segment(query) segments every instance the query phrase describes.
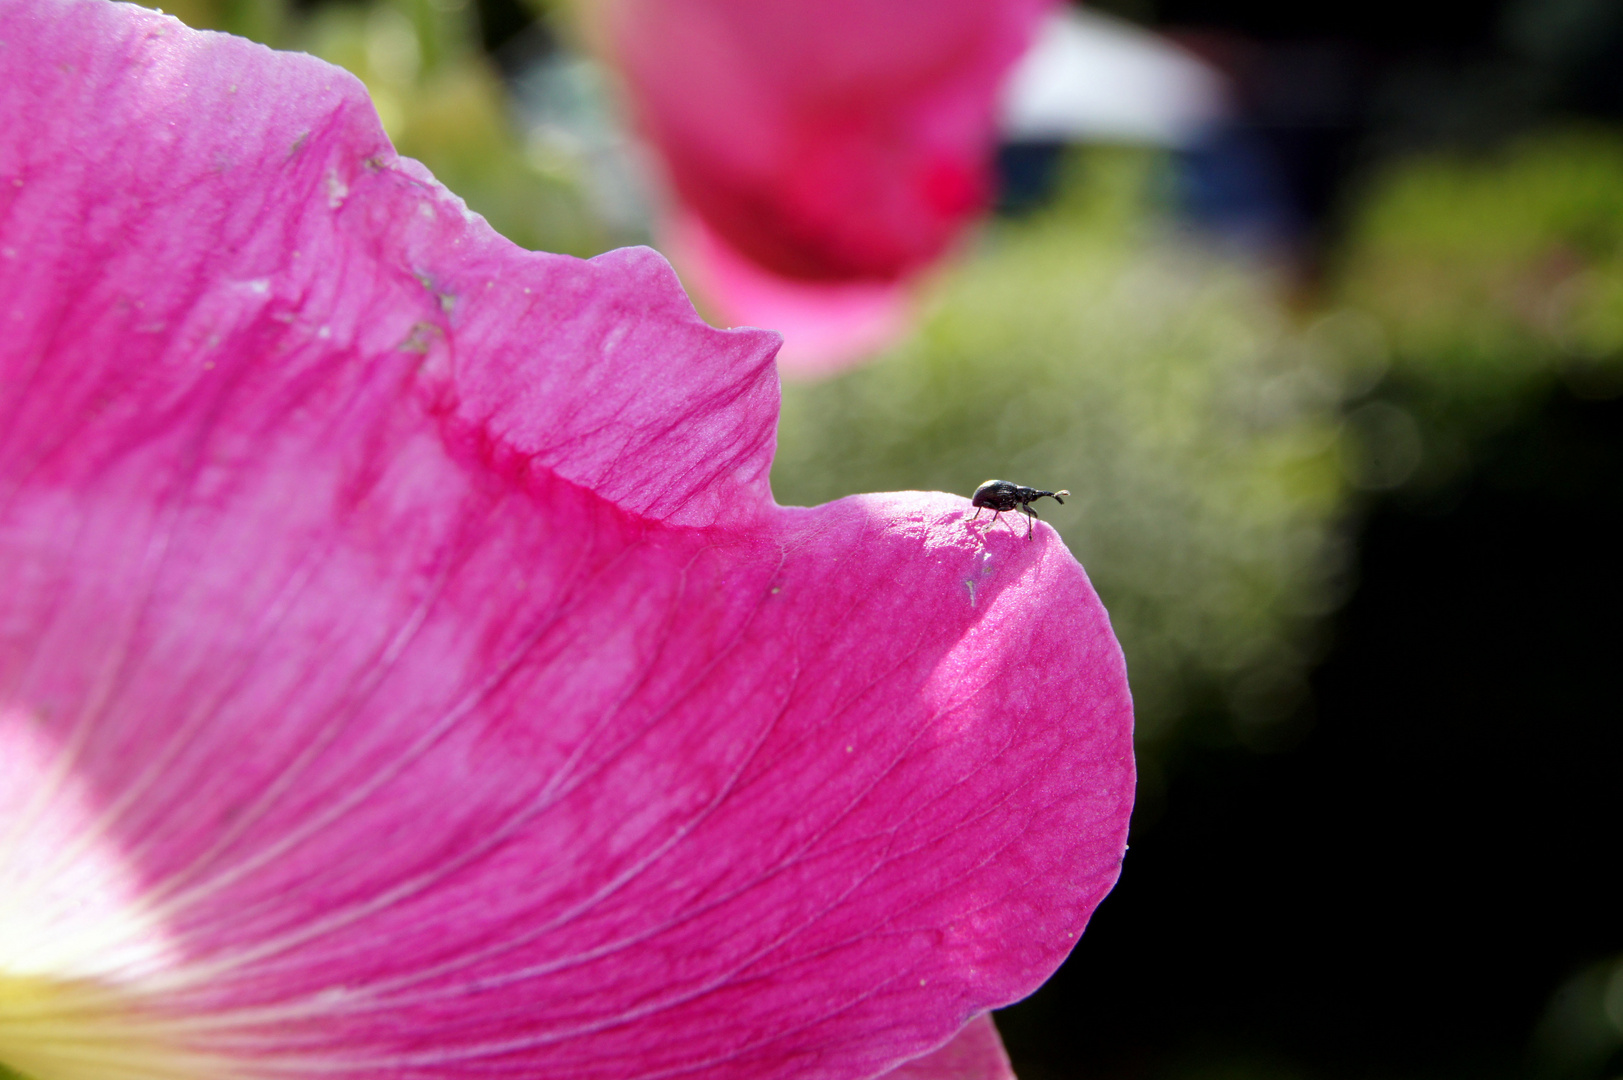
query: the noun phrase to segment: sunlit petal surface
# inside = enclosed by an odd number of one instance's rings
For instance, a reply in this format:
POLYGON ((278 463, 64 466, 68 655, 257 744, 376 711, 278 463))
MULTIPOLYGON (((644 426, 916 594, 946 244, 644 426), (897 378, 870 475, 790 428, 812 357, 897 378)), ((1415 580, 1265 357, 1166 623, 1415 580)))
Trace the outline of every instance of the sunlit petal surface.
MULTIPOLYGON (((20 0, 0 7, 0 910, 0 1062, 42 1080, 270 1077, 867 1078, 943 1046, 972 1018, 1030 992, 1066 955, 1119 869, 1132 793, 1131 714, 1120 651, 1080 566, 1042 524, 1033 538, 968 519, 963 498, 919 493, 855 497, 812 510, 775 507, 766 488, 777 402, 773 334, 710 330, 655 253, 629 249, 588 262, 516 249, 387 143, 360 85, 337 69, 100 0, 20 0)), ((987 1048, 975 1026, 939 1054, 987 1048)))
POLYGON ((949 1042, 934 1052, 909 1061, 888 1074, 884 1080, 1016 1080, 992 1017, 983 1014, 969 1023, 949 1042))

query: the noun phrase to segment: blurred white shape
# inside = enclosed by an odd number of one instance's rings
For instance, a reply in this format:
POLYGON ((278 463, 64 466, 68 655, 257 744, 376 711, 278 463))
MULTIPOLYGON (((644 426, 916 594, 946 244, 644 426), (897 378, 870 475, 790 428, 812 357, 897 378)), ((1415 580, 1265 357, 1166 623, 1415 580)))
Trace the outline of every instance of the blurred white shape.
POLYGON ((1162 37, 1100 12, 1064 7, 1050 17, 1004 87, 1000 130, 1007 141, 1128 142, 1180 147, 1195 141, 1206 127, 1230 114, 1230 96, 1225 80, 1213 67, 1162 37))

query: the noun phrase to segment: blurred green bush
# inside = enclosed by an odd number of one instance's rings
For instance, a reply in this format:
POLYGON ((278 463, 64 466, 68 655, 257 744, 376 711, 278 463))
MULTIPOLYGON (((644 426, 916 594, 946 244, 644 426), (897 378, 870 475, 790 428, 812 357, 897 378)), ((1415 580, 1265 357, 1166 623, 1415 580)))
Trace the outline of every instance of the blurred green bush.
POLYGON ((1560 384, 1581 398, 1612 398, 1623 392, 1623 137, 1613 130, 1593 128, 1538 133, 1485 153, 1439 153, 1392 163, 1371 179, 1357 198, 1339 260, 1338 297, 1376 320, 1390 348, 1391 369, 1379 396, 1414 419, 1423 441, 1413 482, 1425 486, 1445 482, 1469 464, 1472 443, 1507 425, 1560 384))

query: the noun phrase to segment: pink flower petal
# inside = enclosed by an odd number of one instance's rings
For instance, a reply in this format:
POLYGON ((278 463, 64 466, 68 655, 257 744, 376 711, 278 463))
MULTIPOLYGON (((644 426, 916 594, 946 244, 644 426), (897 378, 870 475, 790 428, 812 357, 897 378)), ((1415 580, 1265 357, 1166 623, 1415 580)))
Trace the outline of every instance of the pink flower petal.
MULTIPOLYGON (((358 82, 336 69, 100 0, 13 0, 0 12, 0 809, 0 979, 45 980, 70 1031, 84 1002, 111 993, 125 1028, 214 1064, 181 1075, 410 1077, 863 1077, 939 1045, 971 1017, 1028 993, 1060 963, 1119 870, 1131 797, 1130 707, 1120 652, 1084 573, 1046 526, 1032 540, 965 522, 965 500, 941 494, 863 495, 811 510, 774 507, 766 485, 776 407, 772 334, 709 330, 657 254, 630 249, 587 262, 515 249, 388 145, 358 82), (105 910, 76 906, 63 883, 100 883, 105 910)), ((6 1029, 3 1052, 55 1052, 24 1024, 6 1029)))
POLYGON ((681 269, 683 282, 706 301, 708 311, 726 325, 771 327, 785 339, 776 360, 785 377, 814 378, 830 375, 861 362, 900 339, 908 329, 914 305, 911 283, 861 280, 834 282, 807 281, 783 278, 763 269, 732 250, 696 217, 683 213, 670 225, 662 247, 681 269))
POLYGON ((1015 1076, 997 1030, 990 1015, 984 1014, 972 1020, 949 1042, 934 1052, 905 1063, 886 1075, 885 1080, 1015 1080, 1015 1076))
POLYGON ((937 259, 988 201, 998 86, 1027 45, 1051 0, 825 0, 616 0, 593 7, 600 37, 625 78, 640 125, 660 151, 679 197, 735 250, 776 275, 815 281, 894 280, 937 259))

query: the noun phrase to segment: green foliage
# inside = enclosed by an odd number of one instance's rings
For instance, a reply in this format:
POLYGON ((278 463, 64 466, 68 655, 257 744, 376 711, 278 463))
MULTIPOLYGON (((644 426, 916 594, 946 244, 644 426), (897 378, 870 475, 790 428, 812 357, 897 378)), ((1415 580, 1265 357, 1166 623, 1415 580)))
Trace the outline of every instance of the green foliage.
POLYGON ((1623 139, 1613 132, 1578 130, 1529 137, 1487 156, 1434 155, 1395 164, 1370 184, 1354 217, 1340 273, 1342 299, 1374 316, 1385 329, 1392 348, 1393 372, 1430 418, 1471 431, 1498 423, 1522 401, 1559 377, 1583 396, 1611 396, 1623 390, 1623 139))
POLYGON ((1341 377, 1321 330, 1296 330, 1267 275, 1158 230, 1144 194, 1154 188, 1155 157, 1098 151, 1079 160, 1062 203, 1032 219, 993 226, 977 250, 938 282, 917 336, 879 363, 825 383, 786 386, 773 489, 783 503, 815 503, 856 491, 918 488, 968 492, 989 476, 1074 492, 1064 506, 1040 505, 1087 567, 1109 609, 1127 656, 1143 738, 1154 744, 1194 702, 1220 692, 1233 707, 1241 737, 1267 742, 1304 693, 1303 675, 1314 654, 1308 627, 1336 601, 1338 476, 1334 452, 1341 377))

